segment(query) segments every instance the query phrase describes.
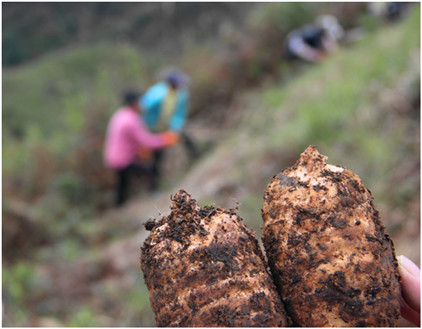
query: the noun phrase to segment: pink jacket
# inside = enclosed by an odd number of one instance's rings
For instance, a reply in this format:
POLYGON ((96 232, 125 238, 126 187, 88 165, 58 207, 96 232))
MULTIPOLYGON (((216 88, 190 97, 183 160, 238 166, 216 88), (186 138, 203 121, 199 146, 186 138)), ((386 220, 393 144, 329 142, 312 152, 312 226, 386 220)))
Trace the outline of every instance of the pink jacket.
POLYGON ((137 152, 141 146, 146 146, 155 149, 163 148, 166 144, 162 135, 154 135, 149 133, 145 127, 138 113, 129 107, 122 107, 112 117, 109 123, 105 142, 104 161, 106 166, 113 169, 123 169, 135 160, 137 152))

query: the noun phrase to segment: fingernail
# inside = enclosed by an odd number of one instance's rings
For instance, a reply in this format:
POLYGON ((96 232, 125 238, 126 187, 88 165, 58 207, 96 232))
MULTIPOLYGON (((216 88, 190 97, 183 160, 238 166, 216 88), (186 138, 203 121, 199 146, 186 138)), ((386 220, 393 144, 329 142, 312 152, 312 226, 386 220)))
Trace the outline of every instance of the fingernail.
POLYGON ((398 261, 400 266, 401 267, 412 275, 416 276, 420 276, 420 270, 416 264, 414 263, 409 259, 405 256, 401 255, 398 257, 398 261))

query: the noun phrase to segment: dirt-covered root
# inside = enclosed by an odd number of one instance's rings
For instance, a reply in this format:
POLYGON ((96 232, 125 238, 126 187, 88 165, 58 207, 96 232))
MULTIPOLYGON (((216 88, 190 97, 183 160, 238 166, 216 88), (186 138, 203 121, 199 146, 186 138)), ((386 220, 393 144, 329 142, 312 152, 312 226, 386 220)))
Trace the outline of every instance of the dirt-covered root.
POLYGON ((268 272, 264 258, 253 232, 247 228, 234 210, 227 210, 211 206, 199 207, 191 196, 181 189, 172 199, 171 214, 157 222, 153 221, 146 222, 146 228, 152 231, 141 249, 141 265, 150 295, 150 300, 158 326, 207 327, 218 327, 239 326, 253 327, 257 326, 272 327, 285 326, 289 323, 271 277, 268 272))
POLYGON ((372 195, 356 174, 344 168, 327 164, 326 157, 320 154, 315 147, 310 146, 301 155, 296 164, 273 177, 265 192, 263 209, 262 213, 264 222, 264 244, 270 267, 280 294, 289 315, 296 325, 309 327, 382 326, 395 326, 400 316, 400 292, 399 277, 393 244, 387 234, 372 201, 372 195))

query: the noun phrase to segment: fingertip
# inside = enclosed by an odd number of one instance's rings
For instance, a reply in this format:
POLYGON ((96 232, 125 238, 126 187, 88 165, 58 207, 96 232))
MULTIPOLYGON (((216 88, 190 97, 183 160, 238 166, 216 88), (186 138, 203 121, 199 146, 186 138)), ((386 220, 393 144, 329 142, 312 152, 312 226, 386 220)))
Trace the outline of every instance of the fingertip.
POLYGON ((418 266, 412 261, 410 259, 403 255, 401 255, 397 257, 397 258, 399 265, 400 268, 406 271, 411 275, 420 277, 420 270, 418 266))

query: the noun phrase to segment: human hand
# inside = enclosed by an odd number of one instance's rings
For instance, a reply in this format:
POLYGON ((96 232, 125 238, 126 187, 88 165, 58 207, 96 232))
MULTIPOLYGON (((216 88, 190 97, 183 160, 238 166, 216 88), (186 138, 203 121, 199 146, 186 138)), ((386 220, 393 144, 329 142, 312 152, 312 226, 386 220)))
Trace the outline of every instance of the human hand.
POLYGON ((162 135, 164 139, 165 143, 167 146, 171 146, 175 144, 179 141, 180 137, 179 134, 173 131, 167 131, 163 133, 162 134, 162 135))
POLYGON ((401 311, 403 317, 417 326, 420 326, 420 270, 416 264, 415 264, 405 256, 398 256, 399 267, 399 271, 401 278, 401 285, 402 291, 403 305, 401 311))
POLYGON ((149 160, 153 157, 152 156, 153 153, 151 148, 143 146, 142 146, 140 147, 139 148, 137 154, 138 157, 143 160, 149 160))

